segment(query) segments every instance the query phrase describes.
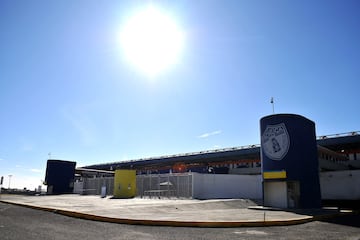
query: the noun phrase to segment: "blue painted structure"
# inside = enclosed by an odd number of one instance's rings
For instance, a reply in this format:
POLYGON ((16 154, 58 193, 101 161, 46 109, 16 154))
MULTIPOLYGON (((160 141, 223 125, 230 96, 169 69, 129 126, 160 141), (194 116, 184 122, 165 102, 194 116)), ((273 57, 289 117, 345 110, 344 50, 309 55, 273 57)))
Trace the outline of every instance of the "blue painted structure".
MULTIPOLYGON (((293 114, 276 114, 263 117, 260 121, 261 137, 261 155, 263 179, 264 183, 273 181, 281 182, 286 181, 288 187, 287 192, 289 198, 289 183, 296 183, 299 190, 295 207, 300 208, 317 208, 321 207, 321 195, 319 179, 319 167, 317 151, 317 145, 314 122, 302 116, 293 114), (286 177, 275 178, 264 178, 266 173, 277 172, 286 171, 286 177)), ((266 194, 266 188, 263 193, 266 194)))
POLYGON ((75 171, 76 162, 59 160, 48 160, 47 163, 46 173, 45 180, 46 184, 48 187, 48 193, 53 194, 57 194, 72 193, 74 185, 75 171))

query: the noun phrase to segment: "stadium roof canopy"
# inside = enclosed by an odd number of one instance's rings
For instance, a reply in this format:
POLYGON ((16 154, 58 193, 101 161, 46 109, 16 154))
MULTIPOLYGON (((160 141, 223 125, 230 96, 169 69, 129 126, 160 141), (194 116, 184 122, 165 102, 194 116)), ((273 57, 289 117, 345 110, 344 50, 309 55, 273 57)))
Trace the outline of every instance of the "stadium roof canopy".
MULTIPOLYGON (((228 162, 242 160, 260 160, 260 145, 250 145, 248 146, 236 147, 219 149, 204 151, 170 155, 138 159, 132 160, 107 163, 103 163, 87 166, 85 168, 104 170, 114 170, 120 168, 132 168, 137 169, 143 167, 157 167, 173 165, 177 163, 191 164, 198 163, 204 164, 218 162, 228 162)), ((336 152, 351 152, 360 149, 360 131, 353 132, 323 136, 318 137, 317 144, 336 152)))

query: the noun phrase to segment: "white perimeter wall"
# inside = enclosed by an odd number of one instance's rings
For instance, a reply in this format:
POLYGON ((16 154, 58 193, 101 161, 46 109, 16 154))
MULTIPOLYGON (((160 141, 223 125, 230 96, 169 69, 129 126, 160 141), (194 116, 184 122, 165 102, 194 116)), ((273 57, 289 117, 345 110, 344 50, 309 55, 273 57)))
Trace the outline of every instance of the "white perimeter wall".
MULTIPOLYGON (((242 175, 220 174, 208 174, 192 173, 193 178, 192 193, 193 198, 201 199, 222 198, 235 198, 258 199, 262 199, 262 192, 261 175, 242 175)), ((351 200, 360 200, 360 170, 320 172, 320 182, 322 199, 351 200)), ((74 184, 74 192, 78 193, 97 194, 101 194, 99 193, 84 192, 84 186, 82 182, 74 184)), ((96 189, 100 192, 101 184, 96 189)), ((112 194, 110 187, 108 194, 112 194)), ((103 179, 96 179, 99 181, 103 181, 103 179)))
POLYGON ((349 170, 351 171, 322 172, 320 175, 320 179, 321 191, 322 199, 326 199, 330 200, 332 199, 355 200, 360 200, 360 170, 349 170))
MULTIPOLYGON (((193 198, 201 199, 222 198, 237 198, 258 199, 262 199, 262 192, 261 175, 242 175, 220 174, 205 174, 193 173, 193 198)), ((322 199, 351 200, 360 200, 360 170, 349 170, 345 171, 320 172, 320 182, 322 199)))
POLYGON ((262 199, 262 192, 261 175, 242 175, 220 174, 205 174, 193 173, 193 198, 200 199, 223 198, 235 198, 258 199, 262 199))

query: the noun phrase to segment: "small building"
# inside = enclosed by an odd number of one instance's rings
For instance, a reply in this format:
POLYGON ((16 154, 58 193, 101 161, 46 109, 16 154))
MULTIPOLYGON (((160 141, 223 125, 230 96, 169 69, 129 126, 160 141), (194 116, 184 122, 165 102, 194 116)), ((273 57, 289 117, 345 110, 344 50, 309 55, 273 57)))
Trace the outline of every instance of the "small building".
POLYGON ((47 185, 47 194, 58 194, 71 193, 73 192, 75 175, 75 170, 76 162, 71 161, 57 160, 50 160, 50 158, 47 162, 46 174, 45 179, 45 185, 47 185))

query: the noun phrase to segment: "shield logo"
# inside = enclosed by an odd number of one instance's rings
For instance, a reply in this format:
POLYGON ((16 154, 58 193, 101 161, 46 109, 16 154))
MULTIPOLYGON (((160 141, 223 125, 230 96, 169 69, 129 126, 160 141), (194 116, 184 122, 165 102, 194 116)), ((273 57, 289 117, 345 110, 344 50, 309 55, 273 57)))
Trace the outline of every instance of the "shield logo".
POLYGON ((261 146, 263 150, 263 151, 267 157, 273 160, 282 160, 286 155, 289 149, 290 143, 290 138, 285 125, 284 123, 280 123, 282 124, 272 125, 267 125, 267 126, 261 137, 261 146))

